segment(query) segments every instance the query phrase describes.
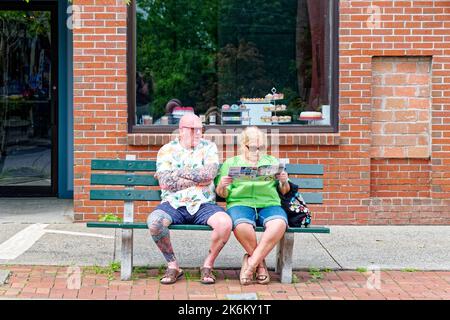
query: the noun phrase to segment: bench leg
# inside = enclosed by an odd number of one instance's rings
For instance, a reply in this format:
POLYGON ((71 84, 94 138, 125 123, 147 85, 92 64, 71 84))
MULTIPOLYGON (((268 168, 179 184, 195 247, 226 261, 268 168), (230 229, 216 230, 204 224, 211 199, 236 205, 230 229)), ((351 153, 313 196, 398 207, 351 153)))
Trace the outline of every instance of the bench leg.
POLYGON ((292 283, 292 260, 294 241, 294 233, 285 233, 284 237, 280 241, 277 248, 277 259, 276 272, 280 273, 281 279, 281 283, 292 283))
POLYGON ((127 281, 131 279, 133 264, 133 230, 127 229, 122 229, 122 237, 121 260, 121 280, 127 281))

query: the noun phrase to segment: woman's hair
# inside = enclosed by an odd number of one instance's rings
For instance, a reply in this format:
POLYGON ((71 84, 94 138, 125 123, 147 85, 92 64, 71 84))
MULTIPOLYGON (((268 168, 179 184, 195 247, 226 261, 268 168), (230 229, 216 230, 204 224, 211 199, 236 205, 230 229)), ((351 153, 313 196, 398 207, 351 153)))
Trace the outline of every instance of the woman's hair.
POLYGON ((258 145, 263 146, 267 149, 267 135, 261 130, 258 127, 254 126, 250 126, 252 127, 248 127, 243 130, 239 137, 240 153, 241 154, 243 154, 246 147, 245 146, 249 144, 250 141, 254 141, 256 140, 258 145))

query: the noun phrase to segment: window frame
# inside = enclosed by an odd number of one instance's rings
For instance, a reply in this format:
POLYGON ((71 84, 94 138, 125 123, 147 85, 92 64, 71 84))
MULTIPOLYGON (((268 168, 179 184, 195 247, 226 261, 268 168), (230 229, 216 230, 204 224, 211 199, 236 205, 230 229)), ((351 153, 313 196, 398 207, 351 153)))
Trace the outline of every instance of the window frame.
MULTIPOLYGON (((331 60, 329 65, 331 77, 330 92, 330 125, 310 125, 306 126, 292 125, 258 125, 260 129, 271 130, 278 129, 280 133, 338 133, 339 121, 338 115, 339 113, 339 0, 328 0, 331 2, 329 23, 330 25, 330 54, 331 60)), ((136 0, 131 0, 127 10, 127 87, 128 121, 128 133, 147 133, 152 134, 171 133, 178 128, 176 125, 136 125, 135 121, 136 107, 136 37, 137 33, 136 18, 136 0)), ((248 125, 209 125, 204 125, 205 130, 212 129, 220 130, 223 134, 227 130, 244 128, 248 125)))

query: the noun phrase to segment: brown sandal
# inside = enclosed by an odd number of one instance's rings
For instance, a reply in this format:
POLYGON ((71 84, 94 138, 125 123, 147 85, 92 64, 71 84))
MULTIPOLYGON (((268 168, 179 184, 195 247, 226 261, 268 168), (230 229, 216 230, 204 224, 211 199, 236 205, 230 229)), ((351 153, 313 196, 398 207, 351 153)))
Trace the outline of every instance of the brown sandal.
POLYGON ((270 277, 269 272, 264 259, 259 266, 257 268, 256 279, 257 283, 262 284, 268 284, 270 281, 270 277), (263 273, 257 271, 261 269, 265 270, 264 271, 263 273))
POLYGON ((208 267, 204 267, 200 268, 201 279, 201 283, 204 284, 214 284, 216 281, 216 279, 213 273, 212 272, 212 268, 208 267), (205 278, 209 278, 213 280, 211 281, 205 280, 205 278))
POLYGON ((163 277, 160 281, 161 284, 172 284, 176 282, 177 280, 183 276, 183 270, 179 269, 169 268, 168 267, 163 277), (163 281, 164 278, 168 279, 168 281, 163 281))
POLYGON ((254 270, 250 269, 248 263, 249 254, 245 254, 243 258, 242 265, 240 273, 240 281, 241 285, 247 285, 251 284, 253 280, 254 270), (248 275, 251 270, 251 276, 249 277, 248 275))

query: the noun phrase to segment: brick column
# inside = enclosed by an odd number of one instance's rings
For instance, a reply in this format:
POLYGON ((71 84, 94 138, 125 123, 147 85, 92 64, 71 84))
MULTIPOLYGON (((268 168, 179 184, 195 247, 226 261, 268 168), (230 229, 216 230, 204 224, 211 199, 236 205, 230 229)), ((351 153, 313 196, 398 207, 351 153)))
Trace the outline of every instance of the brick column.
POLYGON ((122 0, 74 0, 74 5, 78 5, 81 10, 81 27, 73 29, 74 65, 74 199, 75 220, 90 219, 97 219, 97 214, 109 209, 103 207, 103 201, 89 201, 89 171, 91 158, 118 158, 121 152, 127 150, 127 112, 126 89, 127 85, 126 64, 126 6, 122 0))

